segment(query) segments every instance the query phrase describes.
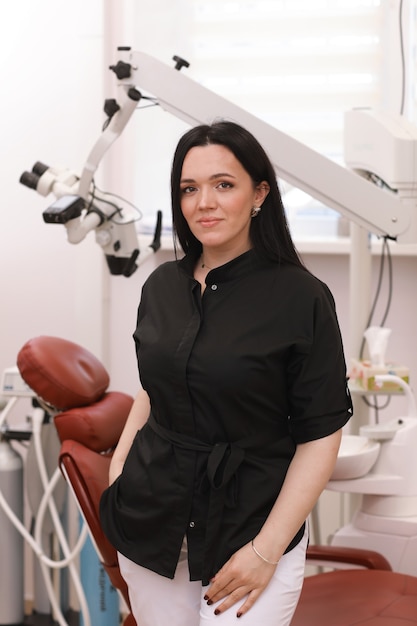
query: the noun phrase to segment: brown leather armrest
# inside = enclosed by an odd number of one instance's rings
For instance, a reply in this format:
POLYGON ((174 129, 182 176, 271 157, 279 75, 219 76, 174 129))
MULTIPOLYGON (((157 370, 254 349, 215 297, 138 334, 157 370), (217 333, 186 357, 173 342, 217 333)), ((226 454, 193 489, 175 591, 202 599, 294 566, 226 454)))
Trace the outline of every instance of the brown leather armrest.
POLYGON ((307 559, 323 562, 357 565, 368 569, 389 570, 393 570, 386 558, 377 552, 373 551, 348 547, 336 546, 309 545, 307 552, 307 559))

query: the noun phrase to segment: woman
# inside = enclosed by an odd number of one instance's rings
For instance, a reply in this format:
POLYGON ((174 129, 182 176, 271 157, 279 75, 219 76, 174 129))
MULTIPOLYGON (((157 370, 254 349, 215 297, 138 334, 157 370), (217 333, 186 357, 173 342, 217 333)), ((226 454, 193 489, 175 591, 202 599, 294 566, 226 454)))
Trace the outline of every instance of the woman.
POLYGON ((209 626, 212 622, 227 626, 243 616, 247 626, 285 626, 290 623, 301 590, 307 542, 306 520, 332 473, 340 442, 341 430, 352 414, 341 339, 333 299, 327 287, 304 268, 292 243, 273 167, 261 146, 251 134, 235 123, 224 121, 192 128, 180 140, 173 159, 171 186, 174 231, 186 256, 158 267, 144 284, 134 336, 142 385, 111 463, 110 484, 101 501, 102 527, 118 550, 121 571, 128 584, 133 613, 139 626, 209 626))

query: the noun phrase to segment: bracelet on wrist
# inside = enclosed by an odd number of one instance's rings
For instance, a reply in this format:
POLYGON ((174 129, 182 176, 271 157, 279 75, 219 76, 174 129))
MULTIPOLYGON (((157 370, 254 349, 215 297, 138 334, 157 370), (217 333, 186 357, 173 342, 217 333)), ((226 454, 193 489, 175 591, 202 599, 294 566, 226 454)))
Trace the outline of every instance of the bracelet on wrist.
POLYGON ((253 550, 258 557, 265 562, 271 565, 276 565, 279 563, 279 559, 278 561, 272 561, 263 556, 256 548, 254 544, 254 540, 252 538, 251 545, 253 550))

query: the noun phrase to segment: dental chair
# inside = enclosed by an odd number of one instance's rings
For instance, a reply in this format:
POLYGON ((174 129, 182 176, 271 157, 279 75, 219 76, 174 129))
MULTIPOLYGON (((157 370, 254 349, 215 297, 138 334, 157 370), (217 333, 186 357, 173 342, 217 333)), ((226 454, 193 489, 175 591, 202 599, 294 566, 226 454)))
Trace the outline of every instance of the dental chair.
POLYGON ((111 453, 121 434, 133 401, 129 395, 108 390, 109 378, 107 371, 98 359, 87 350, 72 342, 57 337, 39 336, 28 341, 18 353, 17 365, 23 379, 35 393, 42 406, 49 410, 53 418, 61 444, 60 454, 57 462, 74 495, 81 513, 85 520, 102 566, 107 573, 114 588, 119 592, 127 608, 127 614, 122 626, 137 626, 129 610, 130 606, 126 584, 120 574, 116 551, 108 541, 100 526, 98 505, 101 494, 108 484, 108 475, 111 453))
MULTIPOLYGON (((127 609, 124 626, 135 626, 136 622, 131 614, 127 589, 118 567, 116 552, 101 530, 98 509, 101 494, 108 484, 108 471, 112 450, 118 441, 132 403, 132 398, 125 394, 107 391, 109 378, 105 368, 90 352, 74 343, 56 337, 40 336, 28 341, 19 352, 17 362, 21 376, 42 401, 54 408, 54 420, 61 443, 59 465, 73 492, 88 526, 100 559, 113 585, 124 599, 127 609)), ((334 546, 311 546, 308 550, 307 558, 327 568, 336 566, 337 570, 306 576, 299 604, 291 626, 406 626, 417 623, 417 577, 394 572, 384 557, 375 552, 334 546)))

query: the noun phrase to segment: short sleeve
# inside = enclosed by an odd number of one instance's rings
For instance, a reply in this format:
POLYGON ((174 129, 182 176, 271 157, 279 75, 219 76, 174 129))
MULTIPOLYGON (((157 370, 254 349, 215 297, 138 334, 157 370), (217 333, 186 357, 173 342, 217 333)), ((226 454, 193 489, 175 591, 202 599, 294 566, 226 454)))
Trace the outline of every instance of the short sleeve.
POLYGON ((291 355, 288 370, 288 382, 290 409, 289 422, 292 435, 297 443, 302 443, 327 436, 343 427, 353 414, 351 396, 347 385, 346 368, 341 335, 337 318, 333 296, 326 285, 319 282, 315 294, 306 294, 306 300, 301 308, 301 332, 295 343, 291 355))

